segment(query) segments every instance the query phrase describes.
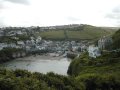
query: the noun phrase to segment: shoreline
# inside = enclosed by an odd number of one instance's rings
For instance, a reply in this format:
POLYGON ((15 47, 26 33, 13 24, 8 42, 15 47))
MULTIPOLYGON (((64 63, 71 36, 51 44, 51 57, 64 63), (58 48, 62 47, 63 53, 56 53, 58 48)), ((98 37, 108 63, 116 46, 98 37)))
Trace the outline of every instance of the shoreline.
POLYGON ((48 55, 32 55, 24 57, 23 57, 11 60, 10 62, 7 62, 3 64, 2 63, 0 67, 3 67, 4 68, 13 70, 18 69, 27 70, 31 72, 38 72, 46 74, 48 72, 52 72, 63 75, 67 75, 67 70, 71 60, 63 57, 64 56, 58 56, 56 57, 48 55))
POLYGON ((57 56, 55 57, 48 55, 31 55, 29 56, 24 57, 13 59, 16 60, 31 60, 29 61, 34 60, 41 60, 39 59, 46 60, 60 60, 65 57, 61 56, 57 56))

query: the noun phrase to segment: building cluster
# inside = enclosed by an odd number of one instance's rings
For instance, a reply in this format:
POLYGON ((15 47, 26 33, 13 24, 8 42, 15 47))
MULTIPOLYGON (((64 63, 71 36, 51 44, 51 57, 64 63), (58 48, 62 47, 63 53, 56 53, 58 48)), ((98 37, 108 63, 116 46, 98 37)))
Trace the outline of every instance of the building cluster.
POLYGON ((4 28, 0 28, 0 37, 5 36, 13 36, 24 35, 28 35, 32 33, 34 33, 34 31, 32 27, 25 28, 23 27, 2 27, 4 28))
POLYGON ((95 58, 99 56, 101 56, 101 51, 104 50, 111 50, 113 48, 111 46, 113 42, 111 37, 105 37, 105 36, 101 38, 98 40, 98 46, 92 45, 89 46, 88 49, 89 56, 95 58))
POLYGON ((45 27, 47 26, 43 27, 36 26, 26 27, 4 27, 0 28, 0 36, 12 36, 26 34, 30 34, 42 32, 54 30, 63 30, 61 29, 65 30, 63 29, 69 29, 69 30, 78 28, 79 27, 84 26, 84 24, 70 24, 68 25, 61 25, 53 26, 49 26, 45 27))
POLYGON ((68 41, 56 41, 46 40, 42 40, 40 37, 36 39, 35 38, 31 38, 33 39, 27 41, 25 47, 26 47, 26 51, 31 52, 35 52, 36 51, 40 52, 44 51, 50 54, 51 55, 56 56, 54 55, 58 56, 63 55, 64 53, 64 55, 68 53, 76 53, 77 54, 82 51, 85 51, 87 48, 83 42, 68 41))
POLYGON ((97 58, 95 57, 101 56, 101 52, 99 48, 97 46, 91 45, 88 47, 88 52, 90 57, 97 58))
POLYGON ((0 42, 0 50, 4 49, 2 48, 8 48, 6 47, 13 48, 19 48, 25 50, 27 52, 44 52, 42 51, 46 52, 53 53, 56 55, 60 55, 63 54, 65 55, 67 53, 75 53, 80 54, 78 53, 83 52, 87 50, 89 54, 89 56, 95 58, 101 55, 101 50, 111 50, 112 38, 108 37, 103 37, 98 40, 98 44, 97 46, 91 45, 90 46, 89 42, 84 40, 85 41, 78 41, 80 42, 72 41, 58 41, 44 40, 39 36, 35 36, 31 34, 42 32, 41 31, 49 30, 48 29, 64 28, 67 27, 65 28, 77 27, 81 25, 65 25, 63 26, 58 26, 42 27, 25 27, 27 28, 19 27, 12 27, 0 28, 0 37, 8 36, 9 37, 15 40, 15 42, 0 42), (23 40, 19 40, 19 37, 17 36, 21 36, 22 35, 30 36, 29 39, 23 40))
POLYGON ((111 44, 113 43, 112 38, 108 37, 103 36, 105 37, 99 39, 98 42, 98 47, 102 50, 106 49, 110 50, 111 48, 111 44))
POLYGON ((0 28, 0 40, 3 37, 8 38, 12 41, 7 42, 6 40, 1 40, 0 45, 0 50, 2 50, 4 48, 16 48, 25 50, 27 52, 47 52, 59 54, 59 55, 65 53, 77 53, 81 51, 85 51, 87 48, 87 46, 86 41, 82 41, 78 42, 74 41, 58 41, 44 40, 39 36, 34 36, 36 32, 37 33, 44 31, 48 29, 51 29, 66 28, 64 27, 69 28, 77 27, 80 25, 65 25, 61 26, 50 26, 49 28, 47 27, 24 27, 26 28, 22 27, 6 27, 0 28), (22 40, 20 39, 21 35, 24 39, 24 36, 29 36, 29 38, 22 40))
MULTIPOLYGON (((29 53, 35 52, 39 52, 37 53, 43 52, 54 53, 56 55, 60 55, 64 54, 65 56, 65 53, 78 53, 86 50, 87 48, 87 42, 85 41, 79 41, 81 42, 75 41, 58 41, 44 40, 39 36, 32 36, 32 35, 28 38, 30 39, 24 40, 20 40, 18 36, 23 35, 27 35, 28 33, 26 29, 22 28, 8 28, 4 29, 5 28, 1 29, 0 34, 1 34, 0 38, 1 37, 7 36, 13 39, 14 39, 14 41, 6 42, 0 42, 0 50, 4 49, 5 48, 11 48, 22 49, 26 51, 27 52, 31 52, 29 53), (7 32, 5 32, 6 29, 11 29, 7 32)), ((20 55, 18 54, 17 54, 18 56, 20 55)))

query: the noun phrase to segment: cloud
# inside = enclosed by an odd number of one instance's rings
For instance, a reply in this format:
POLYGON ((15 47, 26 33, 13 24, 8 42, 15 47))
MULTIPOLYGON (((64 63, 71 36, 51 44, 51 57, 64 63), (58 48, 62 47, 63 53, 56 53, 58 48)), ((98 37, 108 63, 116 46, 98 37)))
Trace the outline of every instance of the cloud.
POLYGON ((109 14, 108 15, 107 13, 106 18, 111 19, 113 19, 120 20, 120 14, 112 13, 109 14))
POLYGON ((2 5, 0 1, 0 14, 4 8, 3 3, 2 5))
POLYGON ((112 11, 110 13, 106 14, 105 18, 109 19, 111 22, 111 20, 116 23, 116 26, 119 26, 120 24, 119 25, 120 21, 120 5, 112 9, 112 11))
POLYGON ((113 11, 109 13, 104 17, 111 19, 116 19, 120 20, 120 5, 116 7, 112 10, 113 11))
POLYGON ((0 17, 0 27, 1 27, 5 26, 3 17, 0 17))
POLYGON ((68 19, 66 20, 71 21, 80 21, 80 19, 75 17, 70 16, 66 18, 68 19))
POLYGON ((10 8, 8 7, 12 4, 16 5, 17 4, 29 5, 30 4, 28 0, 0 0, 0 12, 5 9, 8 8, 10 8))
POLYGON ((3 0, 6 1, 13 3, 23 4, 28 5, 29 3, 29 1, 27 0, 3 0))
POLYGON ((0 9, 3 9, 3 6, 0 2, 0 9))
POLYGON ((120 13, 120 6, 118 6, 112 10, 112 12, 118 14, 116 13, 120 13))
POLYGON ((3 27, 4 25, 4 23, 0 21, 0 27, 3 27))
POLYGON ((100 26, 109 26, 113 25, 114 21, 116 22, 120 17, 119 18, 120 12, 119 14, 120 8, 119 10, 116 6, 120 5, 120 0, 119 0, 115 2, 115 0, 76 0, 0 0, 0 16, 4 17, 4 24, 10 26, 8 25, 15 26, 19 26, 24 25, 22 26, 38 25, 42 26, 59 25, 64 24, 79 23, 83 23, 100 26), (117 8, 114 8, 115 7, 117 8))
POLYGON ((0 10, 4 8, 2 1, 0 0, 0 10))

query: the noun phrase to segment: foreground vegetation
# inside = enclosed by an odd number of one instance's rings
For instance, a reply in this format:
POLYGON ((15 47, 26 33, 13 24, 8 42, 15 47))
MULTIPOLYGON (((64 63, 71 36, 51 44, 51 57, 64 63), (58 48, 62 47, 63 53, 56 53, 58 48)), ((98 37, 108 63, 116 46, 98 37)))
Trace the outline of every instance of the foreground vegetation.
POLYGON ((12 55, 12 54, 17 52, 24 51, 22 49, 10 48, 5 48, 1 50, 0 53, 0 63, 8 61, 12 59, 14 59, 12 55))
POLYGON ((51 72, 45 75, 40 73, 34 72, 36 73, 31 73, 25 70, 21 70, 9 71, 4 69, 0 69, 0 90, 84 90, 84 85, 83 87, 82 83, 78 83, 75 79, 65 76, 55 74, 51 72))
POLYGON ((70 65, 68 70, 68 74, 71 75, 75 75, 75 76, 87 73, 103 74, 112 74, 110 73, 114 74, 112 73, 120 74, 119 72, 120 68, 120 52, 115 52, 117 53, 113 52, 104 52, 103 51, 102 56, 99 57, 95 59, 96 58, 90 58, 88 55, 88 53, 83 53, 80 57, 73 60, 70 65))
POLYGON ((75 58, 77 59, 73 60, 69 67, 69 68, 68 72, 69 76, 65 76, 52 73, 53 72, 50 72, 46 74, 37 73, 37 72, 32 73, 25 70, 20 70, 18 69, 14 71, 10 70, 2 69, 0 69, 0 90, 119 90, 120 86, 120 56, 119 58, 120 53, 115 54, 106 52, 103 56, 102 56, 96 59, 89 58, 86 52, 79 58, 75 58), (112 57, 108 58, 108 56, 110 56, 112 57))
POLYGON ((117 49, 120 48, 120 28, 118 31, 117 30, 113 36, 112 35, 113 41, 113 49, 117 49))
POLYGON ((120 69, 120 52, 114 53, 116 52, 104 52, 103 55, 95 59, 93 58, 88 57, 88 54, 87 53, 83 53, 81 56, 81 57, 74 59, 70 65, 68 70, 68 74, 72 76, 74 76, 76 81, 84 83, 84 84, 86 88, 86 90, 119 90, 120 86, 120 71, 119 73, 120 69))
POLYGON ((113 50, 111 51, 104 51, 102 52, 102 56, 95 58, 91 58, 89 57, 87 52, 83 53, 79 58, 75 58, 71 63, 68 70, 68 74, 72 76, 74 76, 76 81, 81 82, 85 85, 86 90, 119 90, 120 88, 120 71, 119 73, 120 69, 120 52, 119 47, 120 49, 120 42, 119 44, 120 38, 120 30, 118 30, 113 36, 113 45, 111 47, 113 46, 113 50))

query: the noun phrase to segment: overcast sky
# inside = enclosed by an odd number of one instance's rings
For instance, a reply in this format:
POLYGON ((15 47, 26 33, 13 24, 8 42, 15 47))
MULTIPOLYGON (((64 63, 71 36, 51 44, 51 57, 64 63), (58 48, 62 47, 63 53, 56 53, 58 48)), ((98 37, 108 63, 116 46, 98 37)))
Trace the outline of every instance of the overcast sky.
POLYGON ((0 0, 0 26, 47 26, 56 25, 73 24, 88 24, 98 26, 120 26, 120 0, 0 0))

